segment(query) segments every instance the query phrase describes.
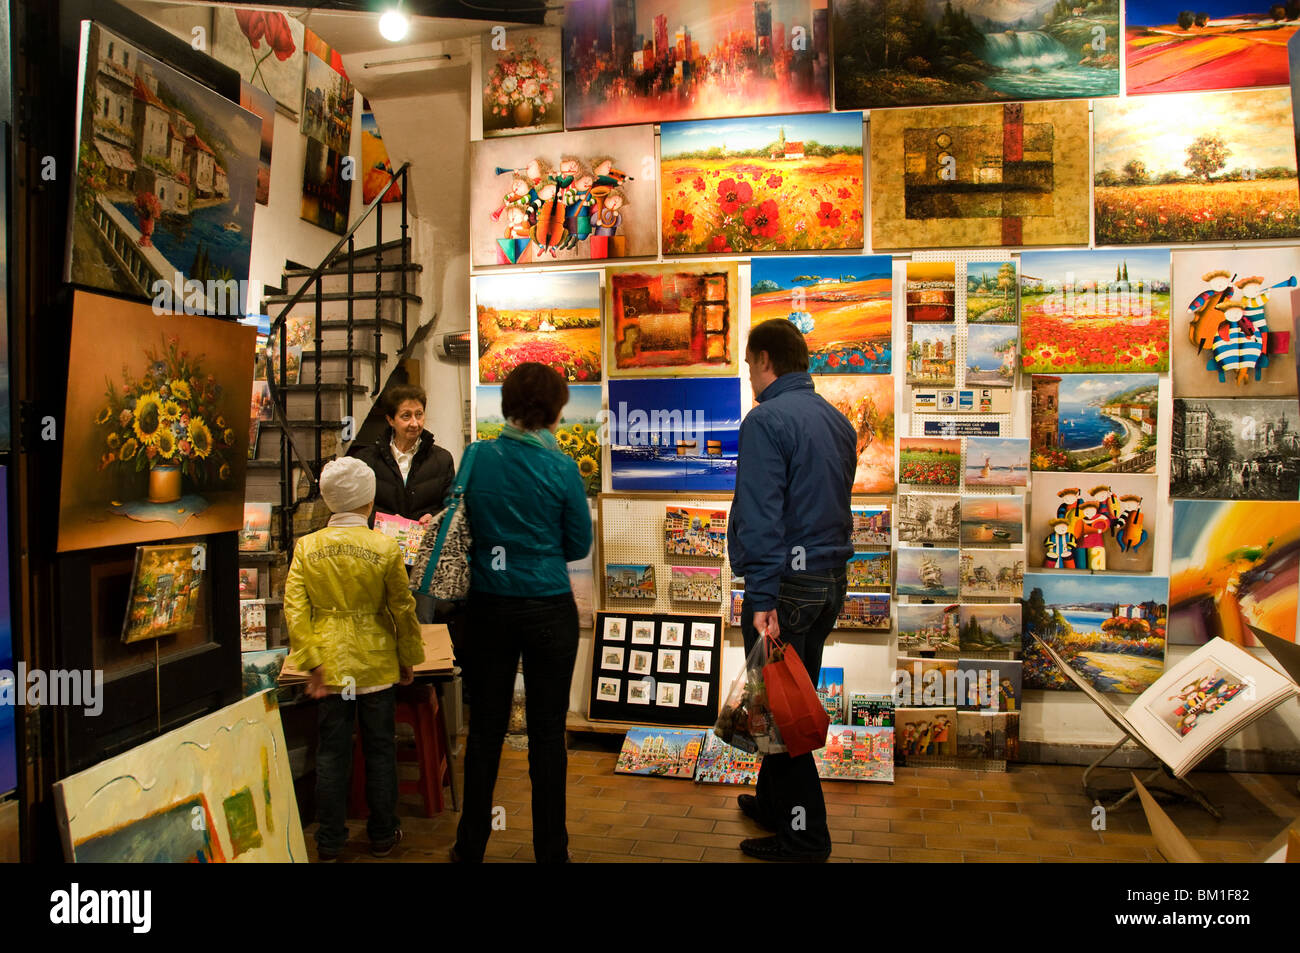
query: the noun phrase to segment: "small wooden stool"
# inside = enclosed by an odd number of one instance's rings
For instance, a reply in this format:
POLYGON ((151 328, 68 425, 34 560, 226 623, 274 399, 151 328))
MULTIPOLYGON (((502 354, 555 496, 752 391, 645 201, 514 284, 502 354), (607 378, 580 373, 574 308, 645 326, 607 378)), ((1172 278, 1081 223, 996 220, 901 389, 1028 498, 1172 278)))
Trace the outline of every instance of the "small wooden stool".
MULTIPOLYGON (((450 779, 451 763, 444 745, 443 711, 438 703, 436 692, 428 685, 398 686, 395 722, 412 726, 415 739, 415 752, 404 756, 399 748, 397 763, 419 763, 419 780, 399 780, 398 793, 418 793, 422 795, 426 817, 432 817, 444 810, 443 787, 450 779)), ((365 759, 359 730, 354 736, 353 766, 350 805, 350 817, 367 818, 365 759)))

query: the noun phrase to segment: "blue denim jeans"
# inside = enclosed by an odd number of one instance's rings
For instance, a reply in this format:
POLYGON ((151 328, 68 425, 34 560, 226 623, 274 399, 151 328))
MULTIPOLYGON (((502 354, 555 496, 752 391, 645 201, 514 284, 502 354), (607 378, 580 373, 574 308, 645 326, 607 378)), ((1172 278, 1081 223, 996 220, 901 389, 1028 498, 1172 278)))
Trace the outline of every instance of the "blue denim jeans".
POLYGON ((352 772, 354 722, 359 721, 365 762, 367 803, 369 810, 367 833, 372 844, 383 844, 392 840, 399 826, 397 814, 398 785, 395 734, 396 686, 381 691, 356 695, 354 700, 347 700, 340 694, 332 693, 319 702, 319 740, 316 758, 316 795, 319 826, 316 835, 318 850, 334 852, 341 850, 349 837, 346 822, 352 772))
MULTIPOLYGON (((809 753, 795 757, 785 754, 767 754, 762 760, 755 791, 760 813, 777 832, 782 845, 792 850, 807 852, 825 852, 831 849, 824 799, 813 756, 809 753)), ((794 648, 802 661, 814 685, 818 683, 824 644, 842 607, 847 589, 845 569, 801 573, 781 579, 777 615, 781 640, 794 648)), ((761 636, 754 628, 752 605, 747 598, 742 605, 741 627, 747 656, 761 636)))

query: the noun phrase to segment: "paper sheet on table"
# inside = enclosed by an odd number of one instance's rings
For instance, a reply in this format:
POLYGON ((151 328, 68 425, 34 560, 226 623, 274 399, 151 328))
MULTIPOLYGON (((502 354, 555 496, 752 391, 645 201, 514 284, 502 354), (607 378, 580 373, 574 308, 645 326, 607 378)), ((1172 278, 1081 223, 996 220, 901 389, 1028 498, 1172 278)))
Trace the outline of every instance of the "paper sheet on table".
MULTIPOLYGON (((420 627, 425 653, 425 661, 415 666, 414 671, 417 675, 425 673, 450 672, 454 664, 454 655, 449 630, 445 624, 427 624, 420 627)), ((308 674, 296 669, 287 660, 282 669, 278 681, 282 685, 308 681, 308 674)))

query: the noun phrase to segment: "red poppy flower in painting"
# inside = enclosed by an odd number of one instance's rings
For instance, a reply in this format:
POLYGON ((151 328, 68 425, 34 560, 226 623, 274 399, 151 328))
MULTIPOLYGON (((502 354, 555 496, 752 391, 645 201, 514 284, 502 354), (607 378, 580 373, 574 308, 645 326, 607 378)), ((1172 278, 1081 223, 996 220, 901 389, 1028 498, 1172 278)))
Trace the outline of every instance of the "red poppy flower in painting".
POLYGON ((724 214, 734 214, 743 205, 749 202, 753 197, 752 187, 746 182, 728 178, 719 183, 717 190, 719 204, 724 214))
POLYGON ((766 183, 769 188, 778 188, 783 184, 783 179, 780 175, 774 174, 767 179, 766 183))
POLYGON ((774 200, 764 200, 759 206, 745 209, 744 214, 745 225, 754 237, 772 237, 778 234, 779 209, 774 200))
POLYGON ((689 214, 678 208, 674 213, 673 224, 674 228, 680 232, 688 231, 692 225, 694 217, 693 214, 689 214))
POLYGON ((704 192, 706 185, 702 176, 698 176, 691 182, 694 189, 699 192, 704 192))
POLYGON ((725 235, 714 235, 710 240, 708 247, 708 251, 714 253, 732 252, 733 250, 728 244, 725 235))
POLYGON ((830 202, 822 201, 817 213, 819 224, 824 227, 837 227, 841 224, 842 213, 839 209, 835 209, 830 202))

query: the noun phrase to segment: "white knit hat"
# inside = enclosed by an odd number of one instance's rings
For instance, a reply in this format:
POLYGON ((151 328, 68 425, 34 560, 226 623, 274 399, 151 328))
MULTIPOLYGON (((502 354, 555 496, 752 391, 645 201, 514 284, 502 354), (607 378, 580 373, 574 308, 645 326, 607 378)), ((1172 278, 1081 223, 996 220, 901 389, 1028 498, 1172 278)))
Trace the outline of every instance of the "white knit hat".
POLYGON ((372 502, 375 496, 376 482, 373 470, 364 462, 356 458, 346 457, 328 462, 323 468, 320 475, 320 487, 322 498, 332 512, 337 513, 356 510, 372 502))

